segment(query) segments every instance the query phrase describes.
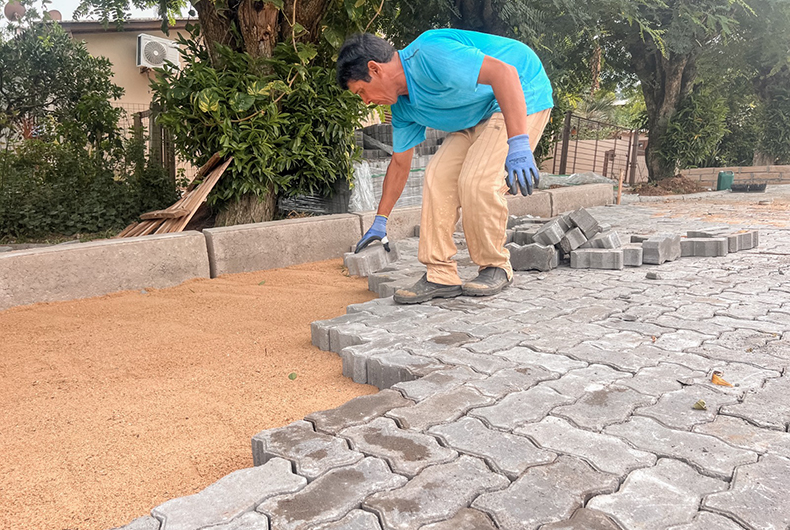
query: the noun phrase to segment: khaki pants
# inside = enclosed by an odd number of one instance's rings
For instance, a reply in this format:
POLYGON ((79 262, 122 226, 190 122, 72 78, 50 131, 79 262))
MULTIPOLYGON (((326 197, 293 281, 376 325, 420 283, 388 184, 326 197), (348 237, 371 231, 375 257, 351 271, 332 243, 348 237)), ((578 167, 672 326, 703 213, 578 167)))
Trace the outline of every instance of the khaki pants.
MULTIPOLYGON (((508 215, 504 166, 508 151, 507 134, 503 114, 497 112, 488 119, 471 128, 452 133, 446 138, 427 166, 424 181, 418 258, 427 268, 427 279, 432 282, 447 285, 458 285, 462 283, 457 271, 457 263, 451 258, 458 252, 452 237, 463 209, 463 228, 471 260, 481 268, 492 267, 503 268, 511 279, 513 272, 509 260, 509 251, 505 248, 507 219, 508 215)), ((527 116, 527 131, 532 149, 534 150, 550 117, 550 108, 527 116)))

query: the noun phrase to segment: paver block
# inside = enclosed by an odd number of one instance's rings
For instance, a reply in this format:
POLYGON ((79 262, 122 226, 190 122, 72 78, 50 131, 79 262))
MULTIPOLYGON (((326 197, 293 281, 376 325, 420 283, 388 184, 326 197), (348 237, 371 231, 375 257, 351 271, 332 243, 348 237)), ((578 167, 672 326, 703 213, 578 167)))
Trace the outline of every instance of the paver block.
MULTIPOLYGON (((494 355, 508 359, 521 365, 542 367, 550 371, 558 373, 564 373, 574 369, 586 367, 588 363, 572 359, 563 355, 539 352, 527 347, 516 347, 509 350, 498 352, 494 355)), ((543 344, 537 344, 537 346, 543 346, 543 344)))
POLYGON ((590 269, 621 270, 624 266, 623 249, 610 249, 584 248, 575 250, 571 254, 571 260, 570 264, 571 268, 580 269, 590 269))
POLYGON ((389 253, 382 244, 374 244, 370 245, 358 253, 350 252, 344 254, 344 264, 348 271, 350 276, 357 276, 366 277, 398 260, 398 254, 397 245, 391 241, 389 245, 390 249, 389 253))
POLYGON ((473 371, 465 366, 453 366, 455 367, 434 371, 427 375, 416 380, 403 382, 396 384, 392 388, 400 391, 407 397, 416 401, 421 401, 439 392, 448 390, 461 386, 464 382, 478 379, 482 379, 486 376, 473 371))
POLYGON ((691 523, 671 527, 667 530, 742 530, 743 527, 729 519, 713 513, 700 511, 691 523))
POLYGON ((698 385, 690 385, 663 395, 656 404, 636 409, 635 415, 651 417, 674 429, 689 430, 695 425, 712 421, 721 406, 736 403, 739 398, 698 385), (707 406, 707 410, 700 410, 693 407, 700 399, 704 400, 707 406))
POLYGON ((643 263, 659 265, 667 261, 673 261, 677 259, 681 256, 680 236, 676 234, 664 234, 653 236, 642 243, 643 249, 643 263))
POLYGON ((455 348, 432 354, 444 364, 451 365, 466 366, 482 374, 492 374, 503 369, 515 367, 515 364, 495 355, 473 353, 464 348, 455 348))
POLYGON ((406 407, 413 404, 413 401, 404 398, 399 392, 392 390, 385 390, 371 395, 361 396, 353 399, 337 408, 310 414, 305 419, 313 423, 317 431, 332 434, 336 434, 341 430, 351 426, 366 423, 379 416, 383 415, 390 410, 395 408, 406 407))
POLYGON ((729 480, 736 466, 755 462, 758 456, 754 452, 734 447, 712 436, 670 429, 649 418, 632 417, 628 422, 607 427, 603 433, 623 438, 637 448, 665 457, 679 459, 690 463, 706 474, 729 480))
POLYGON ((536 243, 534 238, 536 233, 540 230, 541 226, 539 225, 532 225, 527 227, 519 227, 514 230, 513 238, 512 243, 522 246, 531 244, 536 243))
POLYGON ((623 379, 618 381, 618 386, 625 386, 644 394, 657 397, 669 392, 681 389, 683 385, 678 381, 683 381, 699 375, 705 375, 705 372, 697 371, 691 369, 677 364, 661 362, 657 366, 641 368, 634 377, 629 379, 623 379))
POLYGON ((465 348, 476 353, 493 353, 511 348, 518 345, 527 338, 524 334, 517 332, 509 332, 490 336, 474 343, 468 344, 465 348))
POLYGON ((440 522, 422 526, 419 530, 497 530, 490 518, 484 513, 474 509, 468 508, 463 508, 450 519, 440 522))
POLYGON ((722 415, 718 415, 713 422, 695 426, 693 431, 714 436, 734 446, 753 451, 761 454, 770 453, 785 457, 790 459, 790 433, 755 426, 739 418, 722 415))
POLYGON ((428 466, 449 461, 458 456, 455 451, 440 446, 434 437, 398 428, 394 421, 388 418, 379 417, 367 424, 348 428, 341 431, 339 435, 349 439, 356 450, 369 455, 386 459, 393 471, 411 478, 428 466))
POLYGON ((252 449, 254 465, 259 466, 264 464, 273 458, 278 457, 294 462, 297 474, 304 476, 309 480, 313 480, 332 468, 352 464, 364 457, 361 453, 350 450, 344 440, 320 433, 315 432, 311 423, 302 420, 290 424, 284 427, 262 431, 252 438, 252 449))
POLYGON ((435 426, 430 429, 430 433, 439 436, 447 445, 465 453, 485 459, 494 470, 505 475, 513 481, 529 467, 552 462, 556 458, 555 454, 538 448, 526 438, 489 429, 479 420, 469 417, 464 417, 453 423, 435 426))
POLYGON ((613 522, 609 517, 601 512, 585 508, 580 508, 574 512, 572 517, 566 521, 558 522, 545 525, 540 527, 540 530, 620 530, 620 527, 613 522))
POLYGON ((633 267, 637 267, 643 265, 643 248, 639 245, 625 244, 622 249, 624 266, 633 267))
POLYGON ((378 514, 386 530, 411 530, 425 524, 442 521, 448 518, 459 510, 468 506, 471 501, 480 494, 506 487, 510 483, 504 476, 491 472, 480 459, 462 455, 452 463, 435 465, 427 468, 403 487, 396 490, 375 494, 364 502, 363 507, 378 514))
POLYGON ((582 245, 581 248, 617 249, 622 247, 622 243, 617 232, 609 230, 611 231, 598 233, 582 245))
POLYGON ((559 255, 555 247, 551 245, 547 246, 537 243, 520 246, 514 243, 506 245, 510 253, 510 259, 513 269, 519 271, 535 270, 542 271, 548 271, 557 267, 559 263, 559 255))
MULTIPOLYGON (((121 527, 116 528, 112 530, 160 530, 160 520, 150 516, 143 516, 145 517, 140 517, 121 527)), ((267 527, 262 530, 268 530, 268 522, 267 527)), ((2 247, 0 247, 0 251, 2 251, 2 247)))
POLYGON ((556 219, 546 223, 534 234, 533 238, 536 243, 547 246, 552 246, 558 244, 564 236, 565 232, 561 224, 556 219))
POLYGON ((512 392, 526 390, 534 386, 539 382, 556 378, 555 374, 539 366, 522 366, 515 368, 501 370, 485 378, 478 380, 469 381, 466 385, 476 389, 484 395, 498 398, 512 392))
POLYGON ((546 381, 542 386, 547 386, 566 396, 574 398, 578 398, 589 392, 594 392, 602 389, 610 383, 632 377, 632 374, 615 370, 607 366, 598 364, 592 364, 586 367, 572 370, 555 380, 546 381))
POLYGON ((661 458, 655 467, 636 470, 627 477, 623 485, 617 493, 593 498, 588 502, 587 507, 609 514, 625 528, 652 530, 664 530, 667 526, 690 522, 697 513, 700 501, 706 494, 724 490, 728 487, 726 482, 702 476, 689 466, 679 461, 661 458))
POLYGON ((587 239, 591 238, 601 230, 598 222, 586 209, 582 208, 569 213, 569 218, 573 225, 579 228, 587 239))
POLYGON ((788 491, 790 491, 790 459, 772 455, 763 455, 757 463, 740 467, 736 470, 733 484, 729 491, 709 495, 702 503, 705 508, 731 517, 750 528, 764 530, 778 530, 790 527, 790 504, 788 500, 788 491))
POLYGON ((391 410, 386 416, 396 419, 403 428, 420 431, 424 431, 430 426, 455 420, 470 409, 493 402, 492 398, 484 396, 472 388, 462 387, 436 394, 413 406, 391 410))
POLYGON ((581 507, 589 496, 598 494, 614 492, 618 486, 618 481, 614 476, 594 470, 590 465, 578 458, 567 456, 560 456, 551 464, 529 468, 522 476, 503 491, 481 495, 472 503, 472 507, 488 513, 502 530, 522 530, 526 528, 536 528, 540 525, 565 520, 577 509, 581 507))
POLYGON ((275 458, 261 466, 235 471, 194 495, 170 500, 152 510, 151 515, 162 521, 161 530, 188 530, 226 523, 245 512, 251 511, 264 500, 277 495, 296 492, 305 487, 306 479, 293 473, 289 462, 283 459, 275 458))
POLYGON ((599 470, 619 476, 623 476, 634 469, 651 466, 656 462, 656 457, 651 453, 634 449, 618 437, 586 431, 576 428, 563 419, 548 416, 538 423, 530 424, 517 428, 514 432, 528 436, 545 449, 579 457, 591 463, 599 470))
POLYGON ((782 431, 786 431, 790 422, 790 375, 786 374, 782 377, 768 380, 763 388, 746 394, 742 403, 728 405, 721 409, 722 414, 743 418, 756 425, 782 431))
POLYGON ((432 359, 400 351, 371 357, 367 362, 367 383, 382 389, 386 389, 399 382, 413 380, 441 367, 441 365, 432 359))
POLYGON ((267 517, 256 512, 247 512, 227 523, 209 527, 212 530, 269 530, 269 522, 267 517))
POLYGON ((727 256, 729 246, 727 239, 723 238, 686 238, 681 240, 681 257, 712 257, 727 256))
POLYGON ((351 466, 335 469, 315 480, 295 494, 278 496, 268 499, 258 507, 257 511, 266 515, 270 518, 272 529, 281 530, 301 530, 313 525, 339 520, 371 494, 392 489, 401 486, 407 481, 405 477, 392 473, 386 463, 380 459, 368 457, 351 466))
POLYGON ((476 417, 495 427, 507 430, 511 430, 523 424, 538 421, 547 415, 550 410, 557 406, 572 403, 574 399, 563 395, 548 387, 539 385, 528 390, 509 394, 495 405, 478 408, 470 412, 470 416, 476 417))
POLYGON ((580 247, 587 242, 587 239, 579 228, 573 228, 565 233, 559 244, 562 251, 566 254, 570 254, 570 252, 580 247))
POLYGON ((309 530, 382 530, 378 518, 372 513, 357 509, 351 511, 344 517, 338 521, 317 526, 311 526, 309 530))
POLYGON ((607 425, 624 421, 628 418, 636 407, 654 402, 654 398, 639 393, 629 388, 613 385, 609 385, 603 388, 587 392, 578 401, 571 405, 557 407, 552 411, 553 415, 568 419, 582 428, 600 431, 607 425))

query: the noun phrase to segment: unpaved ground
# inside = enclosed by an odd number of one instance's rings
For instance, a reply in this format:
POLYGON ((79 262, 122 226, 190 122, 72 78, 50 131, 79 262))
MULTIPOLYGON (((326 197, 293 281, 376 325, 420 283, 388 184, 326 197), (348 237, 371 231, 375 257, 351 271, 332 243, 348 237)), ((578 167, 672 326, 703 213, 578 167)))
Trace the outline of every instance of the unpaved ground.
POLYGON ((0 529, 104 530, 127 523, 168 499, 193 494, 232 471, 252 465, 250 438, 261 430, 284 425, 315 411, 336 407, 357 396, 377 390, 342 377, 339 357, 311 346, 310 322, 343 314, 347 305, 373 299, 364 279, 343 277, 340 259, 282 269, 193 281, 171 289, 121 293, 86 300, 34 305, 0 312, 0 529))

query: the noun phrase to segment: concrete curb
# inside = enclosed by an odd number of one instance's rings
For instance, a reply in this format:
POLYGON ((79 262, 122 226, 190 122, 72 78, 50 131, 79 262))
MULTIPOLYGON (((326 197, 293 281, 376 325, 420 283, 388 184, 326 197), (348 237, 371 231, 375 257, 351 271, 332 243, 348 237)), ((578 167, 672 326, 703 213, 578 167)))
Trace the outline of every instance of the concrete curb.
MULTIPOLYGON (((102 295, 123 290, 170 287, 194 278, 212 278, 225 274, 263 270, 341 257, 356 243, 372 222, 375 212, 362 212, 207 229, 203 231, 100 241, 0 253, 0 310, 40 302, 61 301, 102 295)), ((613 203, 612 187, 607 184, 588 185, 539 191, 528 197, 508 197, 508 205, 511 215, 529 215, 546 218, 583 207, 613 203)), ((421 207, 409 207, 393 210, 388 226, 390 240, 412 237, 420 221, 421 207)))
POLYGON ((0 310, 38 302, 61 301, 96 296, 131 289, 172 287, 190 279, 209 277, 209 263, 205 239, 199 232, 191 232, 100 241, 4 253, 0 254, 0 310))
POLYGON ((642 202, 663 202, 674 201, 697 200, 730 194, 731 190, 724 190, 720 191, 715 191, 681 195, 651 196, 644 196, 628 194, 623 194, 621 198, 621 204, 632 204, 642 202))

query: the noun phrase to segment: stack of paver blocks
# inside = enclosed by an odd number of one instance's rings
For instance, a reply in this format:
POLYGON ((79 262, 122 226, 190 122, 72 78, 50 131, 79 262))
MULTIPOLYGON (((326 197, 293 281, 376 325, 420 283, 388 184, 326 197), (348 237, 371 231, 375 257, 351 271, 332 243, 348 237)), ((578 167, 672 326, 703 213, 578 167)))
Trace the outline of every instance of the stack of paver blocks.
MULTIPOLYGON (((376 148, 372 142, 365 142, 366 137, 391 147, 393 144, 393 130, 391 124, 384 123, 369 126, 355 131, 355 140, 358 146, 363 148, 363 158, 369 160, 387 158, 390 156, 385 150, 376 148)), ((416 147, 414 154, 416 156, 428 156, 432 155, 436 152, 448 133, 439 130, 428 128, 426 131, 426 140, 416 147)))
POLYGON ((676 234, 659 234, 647 236, 632 236, 629 244, 623 244, 618 233, 601 224, 585 209, 580 209, 549 220, 540 224, 540 220, 530 218, 522 219, 514 217, 509 220, 508 240, 511 242, 506 245, 511 254, 511 260, 514 270, 530 270, 547 271, 558 266, 562 260, 569 260, 571 268, 612 269, 622 269, 626 266, 640 266, 644 263, 657 265, 686 256, 712 257, 723 256, 730 252, 755 248, 759 242, 759 234, 755 231, 733 232, 724 228, 705 231, 689 231, 686 238, 676 234))

